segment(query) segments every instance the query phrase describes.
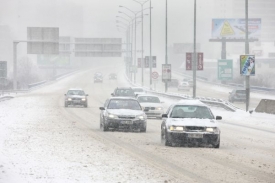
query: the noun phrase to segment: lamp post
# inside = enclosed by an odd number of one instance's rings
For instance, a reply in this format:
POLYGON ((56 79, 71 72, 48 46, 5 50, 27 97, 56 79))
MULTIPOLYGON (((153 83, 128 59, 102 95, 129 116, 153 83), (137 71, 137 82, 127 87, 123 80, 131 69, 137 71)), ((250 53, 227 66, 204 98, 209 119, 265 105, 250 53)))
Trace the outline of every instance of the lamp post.
POLYGON ((141 50, 142 56, 141 60, 142 60, 141 62, 142 72, 141 76, 142 74, 141 80, 142 78, 141 84, 143 88, 144 84, 144 63, 143 48, 143 9, 144 11, 143 6, 147 1, 148 3, 148 0, 141 2, 140 2, 136 0, 132 0, 135 2, 139 3, 141 6, 141 10, 142 16, 141 14, 142 21, 141 36, 141 43, 142 47, 141 50))
MULTIPOLYGON (((245 54, 249 54, 249 48, 248 33, 248 0, 245 0, 245 17, 246 23, 245 44, 245 54)), ((250 77, 249 75, 244 77, 246 77, 246 83, 245 81, 246 85, 246 111, 250 110, 249 109, 250 97, 250 77)))
POLYGON ((151 23, 152 25, 151 20, 151 0, 150 1, 150 59, 149 57, 150 61, 150 75, 149 73, 150 81, 150 89, 152 89, 152 38, 151 31, 152 33, 151 29, 152 31, 151 23))
POLYGON ((197 66, 196 61, 197 63, 196 54, 196 0, 194 0, 194 46, 193 61, 192 65, 193 69, 193 98, 196 98, 196 71, 197 67, 196 64, 197 66))
MULTIPOLYGON (((166 12, 165 23, 166 21, 165 26, 165 33, 166 31, 165 36, 165 64, 168 64, 168 55, 167 51, 168 53, 167 46, 167 39, 168 41, 167 32, 167 26, 168 28, 167 23, 168 23, 167 20, 167 15, 168 17, 167 12, 167 0, 166 1, 166 12)), ((165 92, 167 92, 168 86, 167 85, 167 81, 165 81, 165 92)))

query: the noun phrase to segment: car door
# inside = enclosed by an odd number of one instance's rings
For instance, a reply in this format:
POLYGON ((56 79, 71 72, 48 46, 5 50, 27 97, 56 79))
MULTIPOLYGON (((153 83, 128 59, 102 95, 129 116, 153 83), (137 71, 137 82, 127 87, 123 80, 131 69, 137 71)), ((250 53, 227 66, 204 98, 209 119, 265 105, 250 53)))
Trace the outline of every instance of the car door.
POLYGON ((106 113, 107 107, 109 103, 109 99, 108 98, 105 102, 103 108, 104 106, 105 110, 101 110, 100 115, 100 123, 102 123, 104 119, 104 114, 106 113))

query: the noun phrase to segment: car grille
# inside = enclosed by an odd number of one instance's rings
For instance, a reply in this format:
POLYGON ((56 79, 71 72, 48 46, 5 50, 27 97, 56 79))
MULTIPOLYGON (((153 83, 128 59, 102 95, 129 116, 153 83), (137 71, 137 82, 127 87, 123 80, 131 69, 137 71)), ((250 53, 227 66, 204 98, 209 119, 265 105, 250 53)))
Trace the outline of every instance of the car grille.
POLYGON ((189 126, 186 127, 187 131, 205 131, 205 127, 189 126))
POLYGON ((146 110, 155 110, 155 107, 145 107, 146 110))
POLYGON ((81 100, 81 98, 72 98, 72 100, 81 100))
POLYGON ((135 116, 118 116, 118 118, 123 119, 135 119, 135 116))

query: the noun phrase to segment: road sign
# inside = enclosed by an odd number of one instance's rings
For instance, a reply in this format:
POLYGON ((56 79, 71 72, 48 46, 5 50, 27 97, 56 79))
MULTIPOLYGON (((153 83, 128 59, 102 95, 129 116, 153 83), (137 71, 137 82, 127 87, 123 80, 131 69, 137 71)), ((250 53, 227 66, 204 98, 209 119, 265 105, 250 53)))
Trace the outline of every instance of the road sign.
MULTIPOLYGON (((145 56, 145 61, 144 68, 150 68, 150 56, 145 56)), ((156 56, 152 56, 152 68, 156 68, 156 56)))
POLYGON ((78 57, 121 57, 122 49, 122 39, 120 38, 75 38, 75 56, 78 57))
POLYGON ((7 78, 7 61, 0 61, 0 78, 7 78))
POLYGON ((27 30, 27 36, 28 40, 27 47, 27 53, 30 54, 59 54, 59 28, 43 27, 28 27, 27 30))
MULTIPOLYGON (((144 60, 145 59, 139 58, 138 59, 138 68, 142 68, 142 61, 143 59, 143 64, 144 64, 144 60)), ((145 65, 144 65, 143 66, 145 69, 145 65)))
POLYGON ((152 72, 152 79, 158 79, 159 75, 158 72, 154 71, 156 72, 152 72))
POLYGON ((240 58, 240 74, 244 76, 255 76, 255 55, 241 55, 240 58))
POLYGON ((218 60, 218 80, 232 80, 233 78, 233 60, 229 60, 223 59, 222 60, 218 60))
MULTIPOLYGON (((187 53, 186 54, 186 70, 192 70, 193 60, 193 53, 189 52, 187 53)), ((197 53, 197 70, 203 70, 203 53, 197 53)))
POLYGON ((164 82, 171 81, 171 64, 162 64, 162 81, 164 82))
POLYGON ((197 53, 197 70, 203 70, 203 53, 197 53))

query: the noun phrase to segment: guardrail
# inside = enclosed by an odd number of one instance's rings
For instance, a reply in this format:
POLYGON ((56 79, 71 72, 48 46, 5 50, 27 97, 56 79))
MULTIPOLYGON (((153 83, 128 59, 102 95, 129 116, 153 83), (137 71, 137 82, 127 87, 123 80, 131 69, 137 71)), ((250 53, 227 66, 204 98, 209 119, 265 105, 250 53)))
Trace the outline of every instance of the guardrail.
POLYGON ((28 89, 30 89, 34 87, 40 86, 46 83, 48 81, 45 80, 40 82, 29 84, 28 85, 28 89))
MULTIPOLYGON (((223 108, 230 111, 234 112, 238 109, 242 110, 239 108, 238 108, 230 103, 221 99, 213 99, 205 97, 198 97, 195 99, 197 99, 204 103, 209 105, 223 108)), ((156 95, 161 96, 168 98, 177 99, 175 100, 188 99, 193 99, 191 96, 177 93, 165 93, 153 90, 147 87, 143 87, 143 88, 146 92, 151 93, 156 95)), ((126 75, 125 76, 126 80, 133 86, 137 87, 141 87, 140 85, 132 83, 126 75)))
MULTIPOLYGON (((244 85, 243 84, 233 83, 224 84, 215 82, 208 81, 208 79, 204 77, 200 76, 197 76, 198 79, 202 81, 210 83, 216 85, 229 87, 228 86, 240 87, 244 87, 244 85)), ((266 92, 275 92, 275 88, 270 88, 258 86, 250 86, 250 87, 252 91, 261 92, 265 91, 266 92)), ((192 76, 185 74, 182 73, 178 71, 173 71, 176 73, 183 76, 188 78, 192 78, 192 76)))

